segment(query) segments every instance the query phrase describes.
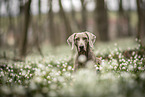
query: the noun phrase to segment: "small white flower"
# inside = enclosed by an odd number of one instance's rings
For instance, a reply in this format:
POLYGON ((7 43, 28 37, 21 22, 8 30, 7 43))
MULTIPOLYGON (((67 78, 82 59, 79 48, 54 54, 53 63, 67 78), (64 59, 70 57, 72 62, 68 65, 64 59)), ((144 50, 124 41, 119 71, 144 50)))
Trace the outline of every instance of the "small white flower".
POLYGON ((145 73, 144 72, 140 74, 140 78, 144 80, 145 78, 145 73))
POLYGON ((68 66, 68 70, 71 70, 73 68, 70 66, 68 66))
POLYGON ((47 93, 48 92, 48 88, 47 87, 43 87, 42 90, 43 93, 47 93))
POLYGON ((61 70, 64 71, 66 71, 66 69, 61 70))
POLYGON ((23 77, 25 74, 26 76, 26 71, 24 69, 22 72, 23 77))
POLYGON ((117 43, 113 44, 116 46, 117 46, 117 43))
POLYGON ((78 61, 81 63, 84 63, 86 60, 86 56, 85 55, 81 55, 78 57, 78 61))
POLYGON ((52 81, 48 81, 49 85, 51 82, 52 81))
POLYGON ((31 82, 30 85, 30 89, 32 90, 36 90, 37 89, 37 85, 33 82, 31 82))
POLYGON ((1 90, 3 93, 8 95, 11 94, 10 88, 6 86, 3 86, 2 85, 1 90))
POLYGON ((117 66, 114 66, 115 71, 117 68, 117 66))
POLYGON ((35 77, 34 80, 36 83, 41 83, 43 79, 40 77, 35 77))
POLYGON ((135 54, 135 52, 132 52, 133 57, 135 54))
POLYGON ((131 64, 130 66, 129 64, 128 69, 132 71, 133 70, 133 66, 131 64))
POLYGON ((56 92, 52 91, 51 90, 48 94, 48 97, 56 97, 57 96, 56 92))
POLYGON ((57 85, 55 84, 51 84, 50 87, 50 89, 54 89, 53 90, 57 89, 57 85))
POLYGON ((127 69, 124 67, 122 67, 122 69, 127 69))
POLYGON ((43 95, 39 93, 37 93, 33 96, 36 97, 43 97, 43 95))
POLYGON ((23 86, 19 85, 21 86, 15 86, 13 89, 14 93, 21 95, 24 95, 25 94, 25 90, 23 86))
POLYGON ((139 70, 141 70, 141 67, 138 67, 139 70))
POLYGON ((53 78, 53 82, 57 82, 57 79, 55 78, 53 78))

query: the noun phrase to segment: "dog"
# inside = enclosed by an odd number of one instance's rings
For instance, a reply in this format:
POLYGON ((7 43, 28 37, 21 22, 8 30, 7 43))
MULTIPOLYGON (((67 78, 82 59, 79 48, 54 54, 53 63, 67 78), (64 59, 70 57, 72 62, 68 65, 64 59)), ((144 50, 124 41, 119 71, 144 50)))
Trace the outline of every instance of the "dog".
POLYGON ((77 53, 74 64, 74 71, 75 71, 80 68, 86 67, 87 62, 91 61, 95 63, 93 64, 101 64, 101 60, 100 59, 96 57, 91 48, 93 48, 94 42, 95 44, 96 37, 95 35, 91 33, 86 31, 86 32, 75 33, 70 36, 69 37, 67 40, 67 42, 72 48, 73 49, 75 45, 77 52, 77 53))

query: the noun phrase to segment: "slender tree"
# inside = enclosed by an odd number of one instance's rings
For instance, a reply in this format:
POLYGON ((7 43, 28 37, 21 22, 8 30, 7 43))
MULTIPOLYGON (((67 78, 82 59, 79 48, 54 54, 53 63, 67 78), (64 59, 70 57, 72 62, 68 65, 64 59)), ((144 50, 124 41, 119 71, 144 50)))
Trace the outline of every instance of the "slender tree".
POLYGON ((117 36, 119 37, 123 36, 123 25, 124 15, 123 2, 122 0, 118 0, 118 4, 119 8, 118 13, 117 26, 117 36))
POLYGON ((56 40, 55 35, 56 31, 55 33, 54 19, 54 14, 52 9, 53 5, 52 4, 52 0, 49 0, 49 9, 48 16, 48 20, 49 26, 48 24, 49 28, 49 40, 52 46, 55 46, 55 42, 56 40))
POLYGON ((38 0, 38 6, 39 16, 39 20, 41 17, 41 0, 38 0))
POLYGON ((5 0, 5 2, 7 6, 7 11, 9 19, 9 29, 10 31, 13 27, 12 18, 11 12, 10 3, 12 1, 8 0, 5 0))
POLYGON ((126 0, 128 1, 128 5, 129 7, 126 13, 127 23, 128 32, 128 36, 132 36, 131 21, 131 7, 130 9, 131 5, 131 1, 130 0, 126 0))
POLYGON ((86 1, 85 0, 81 0, 82 12, 81 10, 82 15, 81 13, 82 17, 82 26, 81 30, 83 31, 87 30, 87 16, 86 5, 86 1))
POLYGON ((22 38, 22 42, 21 46, 20 55, 22 58, 26 56, 27 46, 27 39, 28 29, 30 21, 30 12, 31 0, 28 0, 25 5, 25 15, 24 24, 24 28, 22 32, 23 32, 22 35, 23 35, 22 38))
POLYGON ((76 11, 75 13, 73 2, 72 1, 74 0, 71 0, 71 11, 72 19, 77 28, 77 30, 80 30, 81 28, 77 20, 76 15, 76 11))
POLYGON ((144 5, 145 7, 145 2, 142 1, 144 0, 136 0, 137 7, 138 19, 138 24, 137 37, 140 41, 141 39, 141 45, 143 45, 143 40, 145 33, 145 11, 144 7, 145 9, 144 5))
POLYGON ((61 17, 63 18, 66 30, 66 38, 64 39, 67 39, 72 33, 71 27, 69 21, 69 19, 67 18, 63 8, 61 0, 57 0, 59 1, 60 13, 61 17))
POLYGON ((109 40, 108 27, 108 18, 107 9, 105 3, 105 1, 103 0, 95 0, 96 4, 95 13, 94 11, 95 15, 96 26, 98 33, 99 31, 99 36, 100 40, 104 41, 108 41, 109 40))
MULTIPOLYGON (((0 48, 2 45, 2 40, 1 27, 1 13, 0 15, 0 48)), ((0 14, 1 12, 1 2, 3 1, 0 1, 0 14)))

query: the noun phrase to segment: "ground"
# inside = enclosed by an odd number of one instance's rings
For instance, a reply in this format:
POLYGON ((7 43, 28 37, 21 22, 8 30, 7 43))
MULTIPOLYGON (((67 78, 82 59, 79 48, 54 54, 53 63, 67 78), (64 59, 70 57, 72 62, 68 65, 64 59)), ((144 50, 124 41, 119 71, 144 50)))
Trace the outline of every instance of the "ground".
MULTIPOLYGON (((96 42, 94 50, 95 54, 102 59, 102 64, 93 66, 89 63, 87 68, 78 70, 76 73, 73 73, 73 65, 70 60, 72 55, 70 48, 66 45, 61 46, 54 48, 44 46, 42 50, 44 54, 44 57, 42 57, 34 51, 35 53, 31 54, 27 56, 25 61, 21 62, 16 62, 9 60, 0 59, 0 78, 1 76, 0 83, 0 95, 7 97, 15 95, 15 96, 22 97, 32 96, 36 97, 55 96, 68 96, 66 97, 75 96, 83 97, 85 96, 90 97, 94 96, 103 97, 109 97, 107 96, 116 97, 144 97, 145 95, 145 66, 145 55, 142 55, 142 53, 136 53, 141 50, 140 45, 136 42, 135 38, 128 38, 126 39, 121 39, 113 41, 106 43, 96 42), (124 55, 124 51, 128 51, 131 50, 131 54, 129 58, 124 55)), ((7 51, 8 55, 13 57, 13 53, 11 51, 7 51)), ((4 50, 1 50, 0 52, 1 56, 4 50)))

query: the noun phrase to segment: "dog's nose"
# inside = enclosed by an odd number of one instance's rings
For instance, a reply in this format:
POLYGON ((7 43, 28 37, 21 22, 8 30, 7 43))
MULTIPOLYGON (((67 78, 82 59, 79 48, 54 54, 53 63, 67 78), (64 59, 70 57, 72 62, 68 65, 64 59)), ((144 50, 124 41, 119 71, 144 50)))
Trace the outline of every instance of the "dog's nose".
POLYGON ((84 46, 82 45, 78 47, 81 49, 84 49, 84 46))

